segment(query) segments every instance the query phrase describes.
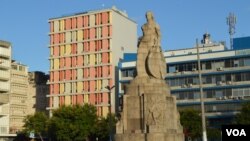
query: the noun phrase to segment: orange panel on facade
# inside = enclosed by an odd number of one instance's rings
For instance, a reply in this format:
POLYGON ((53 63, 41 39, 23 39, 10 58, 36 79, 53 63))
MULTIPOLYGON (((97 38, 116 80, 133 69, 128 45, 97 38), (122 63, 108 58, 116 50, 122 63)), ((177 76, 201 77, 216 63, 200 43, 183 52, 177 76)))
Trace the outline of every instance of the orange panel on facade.
POLYGON ((59 33, 55 34, 54 35, 54 44, 59 44, 59 33))
POLYGON ((104 37, 108 37, 108 26, 103 26, 102 29, 102 36, 104 37))
POLYGON ((82 104, 83 102, 83 95, 77 95, 77 104, 82 104))
POLYGON ((90 67, 89 73, 90 71, 90 77, 93 78, 95 77, 95 72, 96 74, 95 69, 94 67, 90 67))
POLYGON ((90 39, 94 39, 95 38, 96 30, 95 28, 91 28, 89 32, 91 33, 89 33, 90 35, 90 39))
POLYGON ((60 41, 58 42, 63 43, 65 42, 65 33, 60 33, 59 37, 60 35, 60 41))
POLYGON ((102 102, 107 103, 109 102, 109 97, 108 93, 103 93, 102 96, 103 94, 102 98, 103 97, 102 101, 103 100, 102 102))
POLYGON ((90 83, 90 90, 91 92, 95 91, 95 81, 91 80, 90 83))
POLYGON ((61 106, 64 105, 65 105, 65 100, 64 96, 60 96, 60 99, 59 97, 60 101, 59 102, 61 106))
POLYGON ((107 52, 103 52, 105 53, 102 53, 102 63, 108 63, 109 55, 107 52))
POLYGON ((89 100, 90 104, 94 105, 95 103, 95 94, 90 94, 89 98, 90 102, 89 100))
POLYGON ((77 44, 75 43, 73 44, 72 45, 72 54, 77 54, 77 44))
POLYGON ((76 75, 77 77, 76 73, 76 70, 74 68, 72 71, 72 80, 76 80, 76 75))
POLYGON ((54 46, 54 54, 55 56, 59 56, 60 50, 59 46, 54 46))
POLYGON ((71 74, 72 76, 71 71, 72 70, 66 70, 66 75, 65 73, 66 77, 66 80, 71 80, 71 74))
POLYGON ((79 28, 83 27, 83 17, 81 16, 79 17, 77 17, 77 27, 79 28))
POLYGON ((90 41, 89 44, 89 48, 90 50, 88 51, 94 52, 95 50, 95 42, 94 41, 90 41))
POLYGON ((108 22, 109 15, 108 17, 108 12, 103 12, 102 15, 102 24, 107 24, 108 22))
POLYGON ((83 66, 83 60, 84 62, 83 57, 84 56, 77 56, 77 65, 79 66, 83 66))
POLYGON ((66 63, 65 63, 67 68, 71 67, 71 57, 66 57, 66 63))
POLYGON ((75 63, 77 62, 76 57, 72 57, 72 67, 76 67, 77 64, 75 63))
POLYGON ((84 27, 87 27, 89 24, 89 16, 84 16, 84 27))
POLYGON ((67 30, 71 29, 71 19, 69 18, 67 19, 66 20, 66 30, 67 30))
POLYGON ((104 39, 103 41, 102 39, 102 49, 104 50, 108 50, 109 46, 109 42, 108 39, 104 39))
POLYGON ((60 68, 64 68, 65 64, 65 58, 61 58, 59 59, 60 63, 60 68))
POLYGON ((51 34, 50 37, 50 45, 53 45, 54 43, 54 34, 51 34))
POLYGON ((59 84, 54 84, 54 94, 59 94, 59 84))
POLYGON ((55 82, 59 81, 59 71, 54 71, 54 80, 55 82))
POLYGON ((84 50, 85 52, 89 51, 89 42, 84 42, 84 50))
POLYGON ((54 85, 52 84, 50 84, 50 94, 54 94, 54 85))
POLYGON ((64 71, 60 71, 59 74, 60 72, 60 78, 59 78, 61 81, 65 79, 64 77, 65 75, 64 76, 64 71))

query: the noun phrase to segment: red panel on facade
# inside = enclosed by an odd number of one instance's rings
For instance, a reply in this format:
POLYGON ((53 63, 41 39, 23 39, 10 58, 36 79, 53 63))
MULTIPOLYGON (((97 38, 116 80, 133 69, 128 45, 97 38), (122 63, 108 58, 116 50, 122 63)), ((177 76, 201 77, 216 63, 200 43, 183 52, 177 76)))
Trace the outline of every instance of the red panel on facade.
POLYGON ((66 57, 66 67, 69 68, 71 67, 71 57, 66 57))
POLYGON ((83 60, 84 62, 83 57, 84 56, 77 56, 77 65, 79 66, 83 66, 83 60))
POLYGON ((51 34, 50 37, 50 45, 53 45, 54 43, 54 34, 51 34))
POLYGON ((109 46, 109 42, 108 39, 104 39, 103 41, 102 39, 102 49, 104 50, 108 50, 109 46))
POLYGON ((77 44, 73 43, 75 44, 72 44, 72 54, 77 54, 77 44))
POLYGON ((95 91, 95 81, 91 80, 93 81, 90 81, 90 90, 91 92, 95 91))
POLYGON ((72 70, 72 80, 76 80, 76 70, 72 70))
POLYGON ((59 71, 54 71, 54 80, 55 82, 59 81, 59 71))
POLYGON ((67 30, 71 29, 72 25, 71 27, 71 19, 69 18, 67 19, 66 20, 66 30, 67 30))
POLYGON ((102 98, 103 101, 101 102, 108 103, 109 99, 108 93, 103 93, 103 100, 102 98))
POLYGON ((102 63, 108 63, 109 57, 109 53, 105 52, 103 53, 102 54, 102 63))
POLYGON ((95 77, 95 69, 96 68, 92 67, 90 69, 90 77, 93 78, 95 77))
POLYGON ((71 71, 71 70, 66 70, 66 80, 71 80, 71 74, 72 76, 71 71))
POLYGON ((107 18, 109 18, 108 13, 109 12, 103 12, 102 15, 102 24, 107 24, 109 19, 107 18))
POLYGON ((59 44, 59 33, 55 34, 54 35, 54 44, 59 44))
POLYGON ((59 37, 60 35, 60 41, 58 42, 63 43, 65 42, 65 33, 60 33, 59 37))
POLYGON ((52 84, 50 84, 50 94, 54 94, 54 85, 52 84))
POLYGON ((91 28, 90 31, 90 39, 94 39, 95 38, 96 30, 95 28, 91 28))
POLYGON ((54 22, 50 22, 50 32, 54 32, 54 22))
POLYGON ((65 75, 64 76, 64 71, 60 71, 59 74, 60 72, 60 76, 59 80, 61 81, 65 79, 64 77, 65 75))
POLYGON ((79 17, 77 17, 77 27, 79 28, 83 27, 83 17, 81 16, 79 17))
POLYGON ((65 105, 65 97, 64 96, 60 96, 60 103, 61 107, 63 105, 65 105))
POLYGON ((76 67, 77 63, 76 65, 77 62, 76 57, 72 57, 72 67, 76 67))
POLYGON ((95 103, 96 98, 95 100, 95 94, 90 94, 90 99, 89 97, 90 102, 89 100, 90 104, 94 105, 95 103))
POLYGON ((76 18, 72 18, 72 29, 75 29, 77 25, 76 18))
POLYGON ((65 62, 65 58, 61 58, 59 59, 60 63, 60 68, 64 68, 65 62))
POLYGON ((103 26, 102 29, 102 35, 103 37, 107 37, 108 35, 108 26, 103 26))
POLYGON ((59 94, 59 84, 54 84, 54 94, 59 94))
POLYGON ((89 48, 90 50, 88 51, 94 52, 95 50, 95 41, 90 41, 89 44, 89 48))
POLYGON ((107 66, 103 66, 102 72, 102 76, 105 77, 109 76, 108 75, 108 71, 109 67, 107 66))
POLYGON ((54 46, 54 54, 55 56, 59 56, 60 51, 59 46, 54 46))
POLYGON ((89 42, 84 42, 84 51, 87 52, 89 51, 89 42))
POLYGON ((84 16, 84 27, 85 27, 89 26, 89 16, 84 16))
POLYGON ((77 104, 82 104, 83 102, 83 95, 77 95, 77 104))

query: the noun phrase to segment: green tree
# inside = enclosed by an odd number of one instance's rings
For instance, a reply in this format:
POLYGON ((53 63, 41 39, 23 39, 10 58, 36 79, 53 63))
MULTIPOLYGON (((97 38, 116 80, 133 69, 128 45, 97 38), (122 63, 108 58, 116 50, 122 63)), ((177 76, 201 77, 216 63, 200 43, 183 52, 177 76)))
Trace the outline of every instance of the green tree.
POLYGON ((52 140, 65 141, 78 141, 89 140, 90 136, 94 133, 95 128, 94 128, 97 121, 96 109, 95 107, 91 105, 86 104, 82 106, 78 105, 70 106, 63 106, 53 111, 53 115, 49 122, 49 134, 52 139, 52 140))
POLYGON ((246 102, 248 103, 244 103, 242 106, 242 108, 239 114, 237 114, 235 119, 235 123, 238 124, 250 125, 250 102, 246 102))
POLYGON ((95 127, 95 131, 93 133, 93 137, 94 139, 98 138, 98 140, 108 140, 110 134, 114 135, 115 131, 116 123, 117 121, 114 114, 108 114, 106 118, 102 117, 101 116, 97 122, 96 121, 95 127))
POLYGON ((199 114, 199 111, 198 111, 191 109, 187 109, 180 112, 180 120, 182 125, 184 129, 184 131, 185 137, 189 137, 193 139, 200 138, 202 133, 202 125, 201 118, 199 114))
POLYGON ((26 134, 30 134, 28 133, 33 132, 39 136, 41 140, 43 140, 43 136, 46 136, 47 130, 47 124, 48 118, 45 113, 41 112, 37 112, 33 115, 29 115, 25 118, 24 123, 25 123, 24 126, 24 131, 26 134))

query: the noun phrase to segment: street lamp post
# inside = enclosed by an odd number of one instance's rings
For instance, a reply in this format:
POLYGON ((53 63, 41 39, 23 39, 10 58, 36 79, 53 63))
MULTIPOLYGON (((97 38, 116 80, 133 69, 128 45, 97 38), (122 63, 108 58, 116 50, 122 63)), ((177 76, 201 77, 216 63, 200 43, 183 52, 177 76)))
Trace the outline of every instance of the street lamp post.
POLYGON ((115 85, 114 85, 110 87, 109 85, 105 87, 109 92, 108 97, 109 95, 109 141, 112 141, 112 134, 111 125, 112 127, 111 118, 111 91, 114 87, 115 89, 115 85))

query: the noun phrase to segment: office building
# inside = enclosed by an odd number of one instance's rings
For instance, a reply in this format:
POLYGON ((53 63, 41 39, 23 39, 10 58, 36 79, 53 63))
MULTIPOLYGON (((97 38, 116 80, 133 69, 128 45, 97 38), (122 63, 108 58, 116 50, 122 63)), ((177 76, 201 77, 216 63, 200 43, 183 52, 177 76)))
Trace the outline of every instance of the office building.
MULTIPOLYGON (((198 45, 201 59, 201 68, 205 105, 206 118, 208 119, 210 126, 218 127, 221 124, 226 123, 230 123, 235 115, 238 113, 241 108, 242 103, 249 101, 250 95, 250 45, 244 47, 244 49, 238 49, 228 50, 225 46, 223 42, 216 43, 211 41, 210 35, 205 33, 202 42, 198 45)), ((167 63, 167 72, 166 81, 171 88, 171 94, 176 96, 178 109, 181 110, 188 108, 192 108, 200 111, 200 97, 199 82, 197 62, 197 47, 192 48, 188 48, 176 50, 171 50, 164 52, 165 59, 167 63)), ((119 64, 120 72, 119 76, 120 80, 119 91, 121 99, 124 93, 126 84, 134 77, 136 72, 135 67, 135 63, 136 54, 125 54, 123 60, 119 64)))
POLYGON ((24 120, 27 115, 28 111, 28 107, 27 103, 28 93, 27 94, 28 86, 28 68, 27 66, 15 61, 12 61, 11 66, 11 87, 9 99, 10 103, 10 133, 16 134, 18 132, 22 131, 24 123, 24 120))
POLYGON ((118 70, 117 66, 118 62, 123 56, 124 52, 136 52, 137 36, 137 26, 135 22, 128 18, 128 14, 113 7, 108 9, 96 10, 83 12, 61 17, 49 19, 50 31, 49 35, 50 39, 50 43, 49 47, 50 51, 50 79, 48 84, 50 85, 50 91, 48 96, 49 100, 49 105, 46 109, 50 110, 55 109, 63 105, 71 105, 88 103, 96 106, 98 115, 106 116, 109 111, 110 104, 112 112, 115 112, 116 97, 115 93, 118 92, 116 88, 109 90, 108 87, 112 88, 118 80, 118 70))
POLYGON ((9 42, 0 40, 0 141, 3 141, 8 140, 9 137, 14 135, 9 133, 9 128, 10 130, 9 123, 9 119, 10 115, 9 110, 10 106, 9 102, 10 86, 10 78, 11 60, 11 43, 9 42))

